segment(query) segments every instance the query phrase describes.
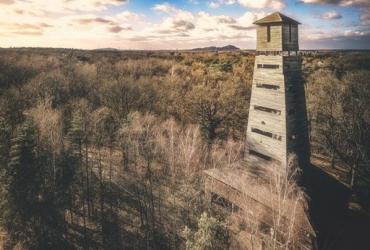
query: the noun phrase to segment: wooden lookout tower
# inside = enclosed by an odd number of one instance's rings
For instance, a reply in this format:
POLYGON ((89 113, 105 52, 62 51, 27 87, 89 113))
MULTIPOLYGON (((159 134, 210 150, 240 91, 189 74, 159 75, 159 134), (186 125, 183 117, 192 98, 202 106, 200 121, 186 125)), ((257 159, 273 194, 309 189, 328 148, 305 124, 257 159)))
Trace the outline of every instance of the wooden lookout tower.
POLYGON ((297 155, 301 166, 304 166, 308 159, 308 143, 306 110, 304 88, 301 78, 300 58, 297 52, 299 50, 298 35, 298 26, 300 23, 278 12, 274 13, 254 22, 257 26, 257 55, 255 59, 252 90, 247 131, 247 144, 246 159, 249 165, 263 168, 269 162, 273 161, 279 164, 286 165, 288 160, 288 155, 292 153, 297 155))
MULTIPOLYGON (((234 168, 230 167, 210 169, 205 171, 205 192, 209 196, 211 203, 215 203, 227 208, 233 214, 248 214, 249 217, 258 218, 261 227, 271 228, 274 215, 282 204, 273 202, 279 200, 277 192, 270 192, 266 178, 269 172, 276 170, 284 170, 288 163, 289 154, 296 154, 300 166, 304 168, 309 161, 309 147, 307 131, 307 119, 304 88, 301 76, 301 61, 298 52, 299 48, 298 37, 298 27, 300 23, 280 13, 276 12, 256 21, 257 31, 257 50, 255 61, 250 105, 247 129, 246 155, 244 165, 234 168)), ((302 236, 298 249, 311 249, 315 242, 315 233, 310 223, 303 204, 297 204, 296 216, 301 220, 297 225, 302 236)), ((289 204, 282 213, 283 221, 288 222, 293 210, 289 204)))

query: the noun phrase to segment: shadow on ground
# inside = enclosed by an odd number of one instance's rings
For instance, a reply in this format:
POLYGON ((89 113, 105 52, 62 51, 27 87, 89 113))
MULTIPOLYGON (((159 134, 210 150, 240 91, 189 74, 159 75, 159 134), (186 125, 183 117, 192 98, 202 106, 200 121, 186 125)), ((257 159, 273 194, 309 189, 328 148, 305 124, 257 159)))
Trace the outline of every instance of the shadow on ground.
POLYGON ((348 209, 348 204, 351 193, 351 189, 328 174, 316 166, 311 164, 304 173, 303 179, 307 192, 311 199, 309 208, 311 220, 317 233, 318 247, 321 250, 366 250, 370 249, 370 220, 365 216, 348 209))

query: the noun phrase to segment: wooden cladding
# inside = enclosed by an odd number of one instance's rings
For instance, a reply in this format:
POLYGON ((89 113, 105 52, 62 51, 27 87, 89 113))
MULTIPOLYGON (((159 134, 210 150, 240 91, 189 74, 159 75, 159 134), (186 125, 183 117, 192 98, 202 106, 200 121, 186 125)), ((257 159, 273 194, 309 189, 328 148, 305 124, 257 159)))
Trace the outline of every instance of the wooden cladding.
POLYGON ((298 41, 298 25, 294 24, 282 24, 272 23, 270 24, 259 25, 257 28, 257 51, 262 51, 266 52, 273 51, 295 51, 299 50, 298 41))
POLYGON ((271 84, 267 84, 257 83, 256 86, 257 88, 261 88, 270 89, 276 90, 280 89, 280 86, 271 84))
POLYGON ((282 49, 282 25, 280 24, 271 24, 267 25, 262 25, 257 27, 257 51, 281 51, 282 49))
POLYGON ((281 113, 281 111, 276 109, 270 108, 265 107, 257 105, 254 105, 254 109, 260 111, 271 113, 280 115, 281 113))
POLYGON ((279 65, 275 64, 257 64, 257 68, 261 68, 272 69, 278 69, 279 67, 279 65))
POLYGON ((254 150, 251 150, 250 148, 249 153, 249 154, 257 157, 267 161, 271 161, 272 159, 271 157, 261 153, 254 150))
POLYGON ((274 134, 270 132, 264 131, 260 129, 256 128, 251 128, 251 131, 258 134, 271 138, 273 138, 273 139, 281 141, 282 140, 282 136, 280 136, 276 134, 274 134))

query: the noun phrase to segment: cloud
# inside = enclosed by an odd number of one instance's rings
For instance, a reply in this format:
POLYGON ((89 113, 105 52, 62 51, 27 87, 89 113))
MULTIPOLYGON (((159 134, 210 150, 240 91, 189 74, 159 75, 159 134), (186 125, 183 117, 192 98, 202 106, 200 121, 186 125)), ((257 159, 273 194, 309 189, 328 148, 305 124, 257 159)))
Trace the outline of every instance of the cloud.
POLYGON ((284 8, 285 6, 284 0, 214 0, 210 2, 209 1, 209 6, 214 9, 218 8, 222 5, 229 5, 238 4, 244 7, 257 9, 270 8, 276 10, 280 10, 284 8))
POLYGON ((116 23, 114 21, 110 20, 100 17, 96 17, 94 18, 81 18, 76 20, 77 23, 83 25, 88 25, 94 23, 106 24, 115 25, 116 23))
POLYGON ((116 15, 115 17, 121 21, 126 22, 136 22, 140 20, 141 20, 141 19, 140 15, 137 14, 133 12, 127 11, 123 11, 125 12, 122 12, 116 15))
POLYGON ((370 1, 368 0, 300 0, 301 3, 312 4, 327 4, 338 5, 344 7, 358 7, 361 13, 360 17, 361 25, 370 25, 370 1))
POLYGON ((54 26, 49 24, 43 23, 38 24, 41 26, 39 27, 48 28, 54 27, 54 26))
POLYGON ((0 23, 0 31, 3 29, 5 34, 12 35, 33 36, 39 36, 43 35, 44 31, 44 28, 49 28, 53 26, 43 23, 32 24, 28 23, 0 23))
POLYGON ((183 20, 177 20, 179 21, 174 21, 173 26, 173 28, 177 30, 178 31, 186 31, 194 29, 195 27, 193 23, 183 20))
POLYGON ((35 24, 25 23, 0 23, 0 27, 5 28, 9 30, 25 31, 34 30, 41 30, 44 28, 48 28, 53 26, 48 24, 42 23, 35 24))
POLYGON ((43 32, 41 31, 16 31, 11 33, 17 35, 32 36, 39 36, 43 35, 43 32))
POLYGON ((219 23, 230 24, 236 23, 236 20, 234 18, 227 16, 221 16, 217 17, 218 19, 218 21, 219 23))
POLYGON ((245 12, 244 14, 237 19, 237 22, 244 26, 248 26, 253 27, 253 23, 257 20, 262 18, 263 17, 267 15, 267 13, 265 12, 245 12))
POLYGON ((320 4, 330 4, 344 6, 369 6, 370 4, 370 2, 367 0, 300 0, 301 3, 320 4))
POLYGON ((159 4, 155 5, 152 9, 159 12, 164 13, 169 16, 165 18, 154 30, 162 34, 179 33, 185 33, 196 28, 194 22, 193 24, 194 16, 192 13, 175 7, 167 3, 159 4))
POLYGON ((177 9, 168 3, 164 3, 162 4, 156 4, 152 9, 156 11, 161 12, 168 14, 172 14, 177 12, 179 10, 177 9))
POLYGON ((351 27, 349 27, 345 30, 343 30, 343 27, 339 27, 328 30, 323 31, 321 28, 305 28, 301 30, 302 35, 301 38, 305 41, 339 41, 337 40, 343 41, 347 41, 363 39, 370 36, 370 31, 361 27, 355 26, 351 27))
POLYGON ((114 33, 118 33, 124 30, 132 30, 132 28, 128 27, 123 27, 116 25, 111 27, 110 28, 109 26, 108 31, 114 33))
POLYGON ((25 12, 23 11, 25 10, 18 9, 14 10, 15 13, 19 15, 21 15, 25 12))
POLYGON ((370 25, 370 8, 368 9, 363 11, 360 17, 361 23, 361 24, 366 26, 370 25))
POLYGON ((0 0, 0 4, 5 4, 8 5, 13 4, 16 2, 13 0, 0 0))
MULTIPOLYGON (((118 6, 126 4, 129 0, 92 0, 76 1, 66 0, 68 1, 58 0, 55 2, 61 2, 61 5, 64 6, 64 10, 93 11, 103 10, 105 9, 110 5, 114 6, 118 6)), ((46 1, 44 0, 36 0, 39 1, 46 1)))
POLYGON ((216 9, 220 7, 221 3, 220 5, 220 2, 216 2, 212 1, 209 3, 210 8, 216 9))
POLYGON ((181 19, 171 18, 167 18, 166 21, 161 24, 159 30, 158 28, 158 32, 163 34, 174 33, 182 33, 187 32, 191 30, 195 29, 195 25, 191 22, 181 19))
POLYGON ((229 25, 229 27, 237 30, 250 30, 255 28, 251 26, 232 25, 229 25))
MULTIPOLYGON (((243 47, 254 47, 255 33, 252 22, 266 14, 260 10, 246 11, 242 14, 234 16, 226 15, 217 15, 203 11, 191 12, 177 7, 168 3, 156 4, 151 8, 153 12, 161 13, 156 21, 150 20, 142 14, 124 10, 118 13, 112 13, 106 10, 110 5, 119 5, 127 2, 113 0, 97 1, 89 0, 83 1, 57 0, 51 5, 45 0, 29 0, 27 1, 17 1, 13 4, 0 9, 0 32, 2 36, 0 46, 42 46, 91 48, 115 46, 119 48, 189 48, 208 44, 221 45, 228 43, 243 47)), ((223 0, 221 4, 239 4, 233 0, 223 0)))
POLYGON ((72 13, 77 11, 84 12, 101 11, 106 9, 110 6, 120 6, 126 4, 128 0, 70 0, 53 0, 52 4, 47 0, 34 0, 22 1, 4 0, 0 0, 0 4, 3 3, 14 3, 11 5, 20 10, 26 11, 34 15, 43 16, 49 14, 61 14, 72 13))
POLYGON ((265 8, 270 8, 278 10, 283 9, 285 6, 284 0, 257 0, 259 1, 253 0, 238 0, 239 4, 245 7, 250 8, 254 8, 258 9, 265 8))
POLYGON ((114 33, 118 33, 122 31, 123 30, 132 30, 132 28, 130 27, 122 27, 119 22, 111 18, 107 18, 96 16, 88 16, 90 17, 85 17, 76 19, 72 21, 72 23, 76 23, 80 25, 92 25, 94 26, 99 25, 108 26, 107 30, 110 32, 114 33))
POLYGON ((330 12, 326 12, 321 15, 322 20, 323 19, 330 20, 337 19, 341 19, 342 17, 343 16, 339 13, 335 11, 328 11, 330 12))

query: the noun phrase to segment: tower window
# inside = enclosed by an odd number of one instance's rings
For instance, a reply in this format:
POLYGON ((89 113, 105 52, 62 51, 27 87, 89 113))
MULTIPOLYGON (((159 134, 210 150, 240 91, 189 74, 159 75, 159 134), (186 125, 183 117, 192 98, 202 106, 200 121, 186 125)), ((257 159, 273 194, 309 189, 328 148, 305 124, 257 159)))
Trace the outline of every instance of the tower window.
POLYGON ((282 140, 282 136, 277 135, 270 132, 264 131, 256 128, 252 128, 251 131, 258 134, 268 137, 273 138, 273 139, 281 141, 282 140))
POLYGON ((257 83, 256 86, 258 88, 263 88, 276 90, 280 88, 278 85, 266 84, 257 83))
POLYGON ((260 111, 271 113, 280 115, 281 113, 281 111, 276 109, 269 108, 257 105, 254 105, 254 109, 260 111))
POLYGON ((255 156, 256 156, 262 159, 269 161, 273 160, 272 159, 271 157, 266 155, 253 150, 249 150, 249 154, 255 156))
POLYGON ((267 25, 267 42, 270 42, 271 40, 271 26, 269 25, 267 25))
POLYGON ((292 42, 292 24, 289 24, 289 42, 292 42))
POLYGON ((273 64, 257 64, 257 68, 261 68, 274 69, 278 69, 279 67, 279 65, 273 64))
POLYGON ((258 134, 266 136, 272 138, 273 136, 273 135, 271 132, 267 132, 256 128, 252 128, 251 131, 258 134))

